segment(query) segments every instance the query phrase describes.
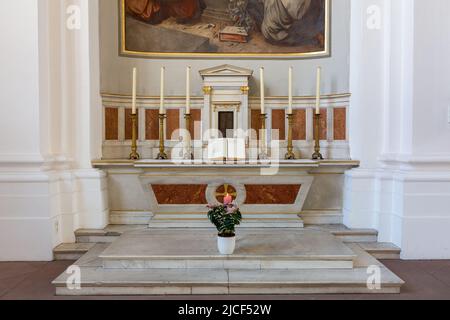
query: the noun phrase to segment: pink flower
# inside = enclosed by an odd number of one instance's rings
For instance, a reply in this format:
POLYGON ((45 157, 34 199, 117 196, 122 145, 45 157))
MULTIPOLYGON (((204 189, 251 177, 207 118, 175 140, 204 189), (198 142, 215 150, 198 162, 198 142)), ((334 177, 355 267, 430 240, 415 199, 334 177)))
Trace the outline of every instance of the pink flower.
POLYGON ((229 206, 227 209, 227 213, 230 214, 234 214, 236 212, 236 208, 232 206, 229 206))

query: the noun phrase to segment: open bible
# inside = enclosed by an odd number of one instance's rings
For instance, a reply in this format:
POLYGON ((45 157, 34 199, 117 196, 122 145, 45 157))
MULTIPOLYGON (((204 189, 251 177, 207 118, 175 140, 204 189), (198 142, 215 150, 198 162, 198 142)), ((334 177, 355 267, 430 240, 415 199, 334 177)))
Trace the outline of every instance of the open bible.
POLYGON ((208 159, 213 161, 232 160, 230 161, 239 160, 246 160, 245 143, 245 139, 231 138, 223 138, 219 139, 209 140, 208 151, 208 159))

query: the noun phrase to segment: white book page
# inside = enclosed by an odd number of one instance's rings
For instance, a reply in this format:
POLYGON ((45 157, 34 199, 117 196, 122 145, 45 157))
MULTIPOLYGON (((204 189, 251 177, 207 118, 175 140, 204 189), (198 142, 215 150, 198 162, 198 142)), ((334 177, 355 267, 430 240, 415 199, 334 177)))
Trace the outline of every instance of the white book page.
POLYGON ((212 161, 221 161, 225 158, 227 157, 227 139, 213 139, 215 140, 210 140, 208 144, 208 159, 212 161))
POLYGON ((237 160, 237 161, 246 159, 245 144, 245 139, 241 139, 238 138, 234 139, 227 139, 228 149, 228 151, 227 156, 228 160, 237 160))

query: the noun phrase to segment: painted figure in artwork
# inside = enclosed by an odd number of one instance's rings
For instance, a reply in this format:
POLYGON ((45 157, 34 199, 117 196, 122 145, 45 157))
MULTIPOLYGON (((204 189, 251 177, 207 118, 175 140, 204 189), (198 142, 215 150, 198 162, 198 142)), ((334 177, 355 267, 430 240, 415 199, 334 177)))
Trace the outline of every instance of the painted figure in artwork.
POLYGON ((293 46, 301 44, 310 44, 319 43, 323 44, 323 38, 324 26, 322 22, 324 15, 325 2, 318 0, 247 0, 246 9, 249 15, 254 22, 256 27, 261 31, 268 42, 279 45, 286 45, 293 46))
POLYGON ((149 23, 156 24, 160 23, 166 19, 172 17, 176 18, 178 23, 185 23, 199 18, 206 6, 203 0, 126 0, 126 10, 139 18, 149 23))

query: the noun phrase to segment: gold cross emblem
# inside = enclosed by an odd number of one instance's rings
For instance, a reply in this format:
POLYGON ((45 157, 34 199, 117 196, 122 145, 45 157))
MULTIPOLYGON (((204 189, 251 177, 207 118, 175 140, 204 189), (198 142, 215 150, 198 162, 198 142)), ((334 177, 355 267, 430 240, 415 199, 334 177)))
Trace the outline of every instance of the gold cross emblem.
POLYGON ((224 192, 222 193, 216 192, 216 197, 224 197, 228 195, 229 195, 235 198, 237 197, 237 192, 229 192, 230 186, 229 184, 224 184, 224 192))

